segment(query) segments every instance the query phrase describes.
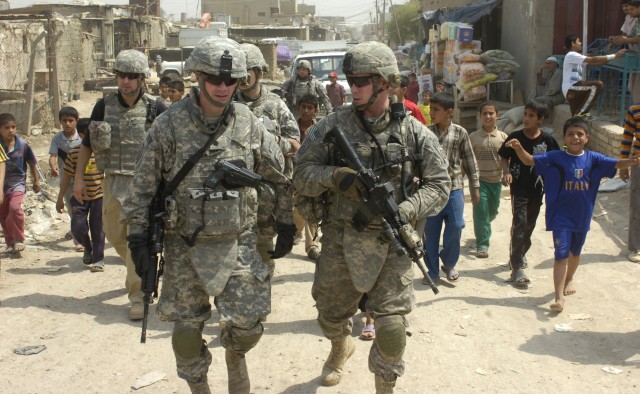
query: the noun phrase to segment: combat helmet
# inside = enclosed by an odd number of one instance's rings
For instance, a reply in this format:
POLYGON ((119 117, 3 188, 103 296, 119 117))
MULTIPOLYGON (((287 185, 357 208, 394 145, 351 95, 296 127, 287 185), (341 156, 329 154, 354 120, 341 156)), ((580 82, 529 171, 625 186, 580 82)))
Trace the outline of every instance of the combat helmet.
POLYGON ((235 41, 228 38, 214 36, 204 38, 199 41, 185 63, 185 67, 188 72, 201 72, 207 74, 219 76, 225 74, 232 78, 244 79, 247 75, 246 56, 239 44, 235 41))
POLYGON ((149 70, 147 57, 142 52, 132 49, 120 51, 115 60, 113 68, 114 72, 134 73, 146 75, 149 70))
POLYGON ((356 74, 370 74, 382 76, 391 86, 395 87, 399 86, 401 79, 396 57, 390 48, 384 44, 374 41, 370 41, 358 44, 348 50, 345 55, 342 70, 345 75, 356 74))
POLYGON ((247 69, 251 69, 258 68, 263 72, 268 72, 268 66, 264 58, 262 53, 259 48, 255 45, 250 43, 244 43, 240 45, 244 51, 246 55, 247 69))
POLYGON ((306 68, 310 71, 312 71, 312 67, 310 62, 307 60, 301 60, 297 63, 296 68, 296 70, 302 68, 306 68))

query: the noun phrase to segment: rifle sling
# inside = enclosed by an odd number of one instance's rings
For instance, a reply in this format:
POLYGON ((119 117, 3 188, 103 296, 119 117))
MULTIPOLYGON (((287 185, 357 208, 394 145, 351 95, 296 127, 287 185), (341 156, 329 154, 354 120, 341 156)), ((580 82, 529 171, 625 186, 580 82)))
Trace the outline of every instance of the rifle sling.
POLYGON ((230 105, 220 121, 217 125, 216 128, 207 141, 201 148, 192 155, 189 158, 180 169, 176 175, 167 185, 162 191, 158 190, 161 194, 161 201, 164 201, 165 198, 171 195, 186 176, 209 148, 223 133, 230 122, 231 117, 234 115, 234 109, 233 105, 230 105), (225 127, 220 127, 224 124, 225 127))

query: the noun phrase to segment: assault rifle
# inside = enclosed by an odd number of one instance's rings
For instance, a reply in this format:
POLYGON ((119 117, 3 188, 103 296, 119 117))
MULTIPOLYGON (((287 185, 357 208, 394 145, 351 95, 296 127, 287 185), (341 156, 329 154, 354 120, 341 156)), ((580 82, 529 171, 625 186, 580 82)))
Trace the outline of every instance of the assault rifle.
POLYGON ((325 141, 333 144, 349 163, 355 167, 357 179, 365 186, 367 193, 362 197, 365 204, 356 212, 352 221, 352 226, 359 231, 363 231, 373 219, 381 218, 383 230, 395 249, 398 256, 408 255, 419 268, 434 294, 438 294, 439 290, 429 275, 422 261, 423 254, 422 241, 410 224, 406 223, 401 219, 398 206, 393 197, 394 186, 389 182, 382 183, 372 169, 366 169, 345 136, 340 126, 336 125, 325 137, 325 141))
POLYGON ((146 343, 146 338, 147 322, 149 305, 152 299, 157 299, 158 293, 159 280, 163 273, 164 264, 163 247, 164 231, 165 225, 164 220, 166 216, 163 188, 161 187, 153 198, 149 213, 149 243, 152 261, 150 265, 143 273, 141 280, 141 289, 143 293, 144 311, 141 336, 141 343, 146 343))
POLYGON ((246 168, 246 163, 242 160, 221 160, 214 165, 215 170, 211 176, 204 183, 205 187, 213 189, 220 183, 227 189, 232 189, 240 187, 247 187, 258 188, 260 184, 262 177, 246 168))

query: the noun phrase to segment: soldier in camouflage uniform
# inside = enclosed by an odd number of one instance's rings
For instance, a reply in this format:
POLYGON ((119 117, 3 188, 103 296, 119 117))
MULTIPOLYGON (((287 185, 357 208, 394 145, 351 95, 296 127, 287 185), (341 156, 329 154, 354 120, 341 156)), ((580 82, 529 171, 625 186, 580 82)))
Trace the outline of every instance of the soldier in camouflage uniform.
MULTIPOLYGON (((172 341, 179 377, 186 379, 193 393, 209 393, 207 373, 211 360, 211 355, 202 337, 204 322, 211 317, 210 296, 215 297, 214 302, 220 315, 221 343, 224 348, 229 380, 228 387, 230 393, 250 393, 250 384, 244 355, 256 345, 263 333, 262 322, 270 311, 270 291, 269 268, 261 259, 256 249, 256 216, 258 197, 256 189, 221 182, 212 187, 204 182, 211 179, 215 164, 222 160, 240 160, 245 164, 237 164, 259 174, 274 185, 276 193, 290 189, 290 179, 284 175, 284 158, 273 134, 268 132, 245 105, 230 103, 239 83, 245 79, 247 72, 244 52, 236 42, 227 38, 209 37, 199 42, 186 62, 187 69, 197 75, 198 87, 192 88, 188 97, 173 104, 167 112, 158 118, 148 133, 136 164, 137 175, 129 188, 122 216, 123 222, 129 224, 129 245, 137 269, 142 270, 149 262, 148 212, 153 196, 161 183, 168 184, 193 154, 206 144, 211 135, 219 135, 165 202, 167 208, 164 279, 157 311, 162 320, 174 322, 172 341)), ((291 250, 295 230, 290 205, 275 210, 279 233, 274 258, 281 257, 291 250)))
POLYGON ((307 94, 312 94, 317 97, 321 105, 328 112, 332 111, 332 106, 325 87, 322 82, 318 80, 315 76, 311 74, 312 68, 311 63, 307 60, 300 60, 296 67, 297 73, 288 80, 283 83, 282 90, 284 92, 287 105, 296 118, 298 117, 297 108, 297 104, 300 98, 307 94))
POLYGON ((106 237, 121 258, 125 261, 127 268, 125 284, 131 304, 128 317, 133 320, 143 319, 143 295, 141 291, 141 279, 136 273, 127 245, 127 227, 119 222, 125 192, 135 173, 134 168, 135 157, 144 139, 144 135, 150 127, 156 116, 166 110, 164 102, 144 92, 145 76, 149 69, 147 60, 144 54, 136 50, 124 50, 119 53, 114 64, 114 70, 117 79, 118 91, 107 95, 96 103, 91 114, 90 132, 85 134, 79 154, 75 174, 74 195, 78 202, 86 199, 84 172, 92 152, 94 152, 98 169, 106 174, 102 186, 104 193, 102 212, 104 230, 106 237))
MULTIPOLYGON (((271 133, 275 135, 285 159, 285 175, 291 178, 293 171, 293 156, 300 145, 300 134, 296 120, 278 95, 271 93, 261 85, 260 81, 264 73, 268 72, 268 67, 259 48, 251 43, 244 43, 240 45, 247 56, 247 78, 246 83, 240 85, 236 101, 247 105, 253 113, 271 133)), ((262 258, 273 270, 275 265, 268 252, 273 249, 273 238, 276 234, 275 221, 273 215, 273 209, 276 204, 272 187, 269 183, 263 182, 261 186, 258 214, 258 250, 262 258)), ((293 210, 293 189, 287 195, 277 197, 284 199, 288 199, 293 210)))
POLYGON ((406 155, 419 155, 404 163, 385 166, 376 172, 383 182, 391 182, 395 188, 393 196, 399 207, 402 221, 414 224, 417 220, 440 211, 446 203, 450 187, 446 160, 434 134, 412 117, 391 114, 387 89, 389 85, 397 86, 401 80, 394 53, 386 45, 376 42, 365 42, 355 46, 346 53, 343 67, 353 94, 353 104, 341 107, 310 128, 296 158, 294 173, 294 187, 303 195, 313 197, 323 194, 328 202, 328 212, 322 223, 322 253, 317 265, 312 292, 318 311, 318 321, 325 336, 332 341, 331 352, 323 367, 322 385, 331 386, 340 383, 344 363, 353 354, 355 346, 351 337, 353 316, 357 311, 359 301, 364 293, 368 293, 367 312, 374 316, 376 337, 369 354, 369 370, 375 373, 376 393, 392 393, 396 378, 404 373, 403 355, 406 338, 404 316, 412 310, 414 299, 412 261, 406 256, 399 257, 393 247, 382 236, 381 220, 375 219, 360 233, 350 225, 354 215, 363 205, 361 193, 366 193, 364 186, 355 176, 356 172, 336 152, 337 148, 324 138, 335 126, 340 126, 365 167, 375 168, 406 155), (402 181, 409 187, 415 176, 420 184, 411 191, 402 188, 402 181))

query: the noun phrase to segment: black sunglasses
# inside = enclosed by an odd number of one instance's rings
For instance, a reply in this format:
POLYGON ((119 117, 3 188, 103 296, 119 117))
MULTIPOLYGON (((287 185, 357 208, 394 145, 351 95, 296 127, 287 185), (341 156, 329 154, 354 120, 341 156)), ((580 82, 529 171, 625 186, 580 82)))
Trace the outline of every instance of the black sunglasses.
POLYGON ((212 84, 217 86, 223 83, 227 86, 230 86, 235 84, 238 80, 238 78, 233 78, 229 76, 218 76, 210 74, 205 73, 201 73, 205 80, 206 81, 212 84))
POLYGON ((126 78, 130 80, 138 79, 141 75, 142 74, 136 73, 129 73, 123 72, 117 71, 119 72, 116 72, 117 77, 121 79, 125 79, 126 78))
POLYGON ((354 85, 360 88, 367 86, 372 83, 372 77, 370 76, 362 76, 360 77, 347 77, 347 81, 349 85, 350 86, 354 85))

